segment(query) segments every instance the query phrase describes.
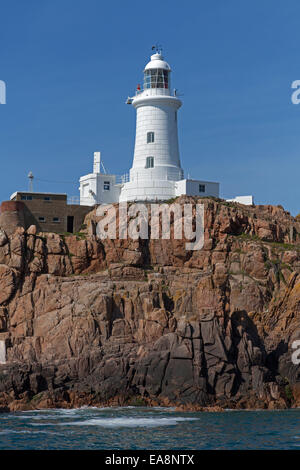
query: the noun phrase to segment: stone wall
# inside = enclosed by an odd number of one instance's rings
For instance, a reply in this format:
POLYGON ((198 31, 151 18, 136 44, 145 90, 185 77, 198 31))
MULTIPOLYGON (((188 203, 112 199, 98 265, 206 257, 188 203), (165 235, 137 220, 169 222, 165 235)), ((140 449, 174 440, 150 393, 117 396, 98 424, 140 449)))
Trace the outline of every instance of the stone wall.
POLYGON ((73 232, 79 232, 81 228, 87 213, 93 209, 89 206, 69 205, 68 206, 66 196, 52 195, 50 200, 45 200, 43 196, 35 193, 32 200, 22 200, 5 201, 1 204, 0 225, 7 233, 12 234, 16 227, 20 226, 26 229, 33 225, 37 226, 37 232, 50 232, 63 233, 68 231, 68 217, 73 217, 73 232), (58 222, 53 220, 58 218, 58 222), (44 221, 39 219, 43 217, 44 221))
POLYGON ((0 227, 9 235, 15 232, 16 227, 25 227, 25 212, 26 208, 23 202, 17 201, 6 201, 2 202, 0 212, 0 227))

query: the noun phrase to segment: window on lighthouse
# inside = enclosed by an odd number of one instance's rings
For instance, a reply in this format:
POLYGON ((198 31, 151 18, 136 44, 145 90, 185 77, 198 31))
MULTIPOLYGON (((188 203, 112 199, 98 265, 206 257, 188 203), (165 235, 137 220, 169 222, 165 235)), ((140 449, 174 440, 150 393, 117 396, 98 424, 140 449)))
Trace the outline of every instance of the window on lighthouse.
POLYGON ((168 89, 169 87, 169 71, 162 69, 150 69, 145 71, 144 78, 144 89, 151 88, 164 88, 168 89))
POLYGON ((154 166, 154 157, 150 156, 151 157, 147 157, 146 160, 146 168, 153 168, 154 166))
POLYGON ((147 135, 147 143, 153 143, 154 141, 154 132, 148 132, 147 135))

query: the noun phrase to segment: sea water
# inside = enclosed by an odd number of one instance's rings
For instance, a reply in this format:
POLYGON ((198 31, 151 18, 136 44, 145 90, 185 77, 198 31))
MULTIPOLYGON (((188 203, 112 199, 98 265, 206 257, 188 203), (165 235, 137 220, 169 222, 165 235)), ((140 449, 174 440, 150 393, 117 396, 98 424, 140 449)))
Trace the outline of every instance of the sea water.
POLYGON ((31 449, 41 450, 46 449, 55 449, 126 450, 160 450, 167 449, 174 450, 219 449, 300 449, 300 409, 273 411, 229 411, 212 413, 204 412, 178 412, 169 408, 158 408, 128 407, 126 408, 84 408, 67 410, 59 409, 9 413, 0 414, 0 450, 18 449, 22 450, 31 449))

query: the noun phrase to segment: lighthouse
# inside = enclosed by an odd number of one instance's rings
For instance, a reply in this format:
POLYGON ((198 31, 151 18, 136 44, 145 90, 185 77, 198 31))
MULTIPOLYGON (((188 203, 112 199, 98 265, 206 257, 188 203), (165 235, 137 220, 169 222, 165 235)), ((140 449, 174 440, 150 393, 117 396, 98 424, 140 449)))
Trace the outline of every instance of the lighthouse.
POLYGON ((182 104, 175 92, 171 94, 171 69, 159 50, 151 58, 144 69, 144 77, 143 90, 138 86, 135 96, 128 98, 127 103, 133 106, 136 111, 136 129, 133 162, 130 172, 130 180, 122 186, 120 197, 120 201, 144 200, 142 201, 164 200, 174 197, 175 182, 183 179, 183 172, 180 161, 178 138, 177 113, 182 104))
MULTIPOLYGON (((129 175, 117 175, 107 172, 100 157, 100 152, 94 152, 94 160, 93 173, 80 177, 80 204, 87 206, 131 201, 142 202, 166 201, 182 195, 206 197, 219 197, 219 183, 215 182, 190 178, 185 179, 183 170, 181 166, 178 139, 178 112, 182 104, 175 91, 172 92, 171 83, 171 67, 164 58, 160 49, 156 48, 143 70, 143 85, 138 85, 134 96, 128 98, 126 102, 134 108, 136 115, 135 141, 132 164, 129 175)), ((239 202, 243 204, 253 204, 253 196, 239 196, 229 201, 239 202)), ((198 155, 197 160, 201 171, 201 155, 198 155)))

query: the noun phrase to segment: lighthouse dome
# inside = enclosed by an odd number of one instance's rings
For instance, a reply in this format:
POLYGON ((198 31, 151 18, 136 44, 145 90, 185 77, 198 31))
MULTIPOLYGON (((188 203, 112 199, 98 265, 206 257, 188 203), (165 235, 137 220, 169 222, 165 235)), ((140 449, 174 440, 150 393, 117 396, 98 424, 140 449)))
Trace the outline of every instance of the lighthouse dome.
POLYGON ((150 61, 146 66, 144 70, 157 69, 161 69, 169 71, 171 71, 171 69, 169 65, 164 59, 161 53, 156 53, 151 56, 151 60, 150 61))
POLYGON ((144 70, 144 90, 149 89, 163 89, 168 90, 170 86, 170 75, 171 69, 168 63, 164 59, 161 53, 156 53, 151 56, 151 60, 146 66, 144 70))

